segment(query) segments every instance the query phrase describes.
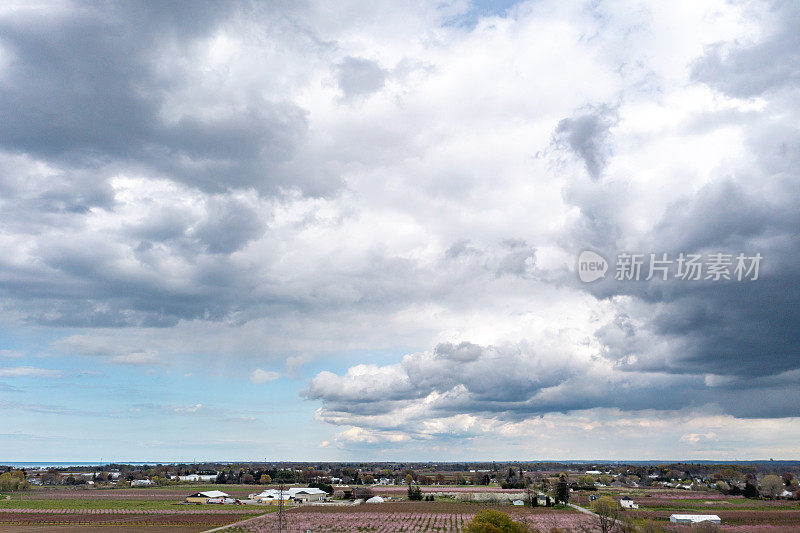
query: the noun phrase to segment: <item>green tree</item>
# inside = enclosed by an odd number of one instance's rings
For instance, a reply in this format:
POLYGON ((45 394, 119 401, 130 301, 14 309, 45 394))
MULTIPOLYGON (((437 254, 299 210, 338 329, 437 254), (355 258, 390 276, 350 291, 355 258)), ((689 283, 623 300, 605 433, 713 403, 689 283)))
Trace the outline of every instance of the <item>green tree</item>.
POLYGON ((524 533, 528 530, 523 524, 513 521, 507 514, 494 510, 485 510, 476 514, 473 520, 468 525, 464 531, 467 533, 524 533))
POLYGON ((778 497, 784 489, 784 481, 780 476, 774 475, 767 475, 762 478, 761 483, 761 493, 765 496, 774 499, 778 497))
POLYGON ((592 502, 592 509, 598 518, 598 523, 601 533, 607 533, 611 531, 616 523, 619 512, 619 507, 616 501, 608 496, 603 496, 592 502))
POLYGON ((758 489, 753 480, 748 479, 746 482, 744 491, 743 492, 743 496, 748 499, 757 498, 759 495, 758 489))
POLYGON ((563 503, 567 503, 569 499, 569 494, 568 479, 566 474, 564 473, 559 475, 558 479, 555 484, 555 501, 563 503))
POLYGON ((422 500, 422 493, 421 488, 417 485, 408 485, 408 499, 414 501, 418 501, 422 500))

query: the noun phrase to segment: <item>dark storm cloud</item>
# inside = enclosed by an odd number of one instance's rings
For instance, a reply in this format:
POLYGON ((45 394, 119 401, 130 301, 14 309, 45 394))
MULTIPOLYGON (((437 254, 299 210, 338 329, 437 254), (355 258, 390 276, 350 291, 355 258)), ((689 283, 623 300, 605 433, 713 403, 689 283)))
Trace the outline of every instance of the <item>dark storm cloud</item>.
POLYGON ((557 146, 569 149, 577 155, 584 163, 588 173, 592 179, 596 180, 600 178, 605 167, 610 153, 609 141, 611 128, 617 121, 616 111, 606 106, 591 109, 587 112, 563 119, 557 125, 554 136, 554 141, 557 146))
POLYGON ((800 297, 800 266, 796 262, 800 249, 796 236, 800 223, 800 193, 789 183, 776 183, 767 194, 728 180, 722 180, 704 187, 690 200, 669 208, 654 231, 642 240, 642 248, 658 254, 666 252, 674 259, 681 253, 759 253, 764 257, 757 281, 700 281, 602 282, 591 288, 596 295, 608 297, 622 294, 634 296, 645 304, 649 314, 638 327, 628 322, 615 321, 600 330, 597 335, 609 344, 610 354, 615 360, 637 355, 638 361, 632 367, 676 373, 714 373, 741 376, 765 376, 800 368, 800 311, 796 303, 800 297), (648 356, 649 346, 656 339, 667 339, 674 348, 668 356, 648 356))
POLYGON ((292 102, 268 101, 254 95, 244 107, 227 106, 223 111, 167 119, 162 115, 167 101, 189 84, 190 68, 173 61, 175 54, 188 54, 192 46, 243 7, 236 3, 194 3, 190 5, 139 2, 115 4, 87 4, 70 12, 23 11, 0 21, 0 44, 10 57, 0 88, 0 112, 4 123, 0 133, 0 146, 8 151, 23 153, 74 168, 102 172, 109 168, 135 168, 213 192, 252 187, 264 192, 274 192, 280 187, 294 187, 317 194, 336 188, 335 180, 317 173, 299 174, 288 168, 307 129, 306 113, 292 102))

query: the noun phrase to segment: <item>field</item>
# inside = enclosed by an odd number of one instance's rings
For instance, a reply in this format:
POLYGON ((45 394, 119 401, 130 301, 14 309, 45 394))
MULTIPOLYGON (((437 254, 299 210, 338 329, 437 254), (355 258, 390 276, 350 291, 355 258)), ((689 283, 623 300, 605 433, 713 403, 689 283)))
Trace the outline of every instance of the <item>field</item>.
MULTIPOLYGON (((625 510, 626 514, 632 517, 652 520, 662 524, 668 523, 670 514, 715 514, 721 518, 723 531, 763 531, 763 533, 800 531, 800 503, 796 501, 748 499, 741 496, 727 496, 715 491, 693 491, 665 489, 635 489, 605 489, 598 494, 608 494, 617 499, 624 495, 629 496, 639 505, 639 510, 625 510)), ((583 492, 572 495, 572 502, 588 506, 588 493, 583 492)))
MULTIPOLYGON (((289 530, 293 532, 347 532, 370 531, 385 533, 407 532, 411 533, 422 532, 439 533, 460 531, 464 525, 470 522, 476 513, 491 506, 473 503, 433 502, 390 502, 392 503, 367 504, 351 507, 304 506, 286 512, 289 530)), ((509 514, 516 520, 525 522, 530 526, 547 531, 554 526, 576 531, 580 524, 587 523, 587 517, 571 510, 556 510, 540 508, 517 508, 507 505, 493 507, 509 514)), ((252 533, 268 533, 276 530, 277 515, 273 513, 246 521, 229 531, 252 533)))
POLYGON ((145 531, 149 533, 173 532, 178 533, 194 533, 230 524, 269 512, 270 508, 226 505, 186 505, 180 503, 185 496, 193 492, 222 488, 228 493, 236 497, 243 497, 255 490, 253 486, 226 485, 222 487, 185 485, 179 487, 149 488, 99 489, 83 487, 45 487, 35 488, 0 499, 0 532, 7 532, 52 532, 100 531, 108 533, 145 531))

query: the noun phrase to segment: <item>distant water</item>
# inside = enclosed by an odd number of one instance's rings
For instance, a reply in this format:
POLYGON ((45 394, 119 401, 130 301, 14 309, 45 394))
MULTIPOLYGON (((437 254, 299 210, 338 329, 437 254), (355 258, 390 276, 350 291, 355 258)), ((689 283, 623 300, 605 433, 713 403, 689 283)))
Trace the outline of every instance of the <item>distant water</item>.
MULTIPOLYGON (((8 466, 16 468, 57 468, 80 467, 94 467, 107 465, 112 463, 106 462, 48 462, 44 461, 38 462, 5 462, 0 459, 0 466, 8 466)), ((141 465, 166 464, 169 463, 146 462, 121 462, 116 464, 141 465)))

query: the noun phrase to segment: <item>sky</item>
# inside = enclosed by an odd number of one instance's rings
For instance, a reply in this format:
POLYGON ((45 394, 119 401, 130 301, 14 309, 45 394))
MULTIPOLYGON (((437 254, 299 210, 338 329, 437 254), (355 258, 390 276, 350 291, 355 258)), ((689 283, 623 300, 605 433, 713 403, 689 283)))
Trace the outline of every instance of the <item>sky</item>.
POLYGON ((710 0, 583 2, 540 1, 202 2, 12 2, 0 8, 0 461, 384 460, 799 459, 800 446, 800 5, 796 2, 710 0), (586 282, 578 256, 586 250, 606 271, 586 282), (702 275, 686 277, 680 258, 695 257, 702 275), (625 268, 642 258, 641 275, 625 268))

